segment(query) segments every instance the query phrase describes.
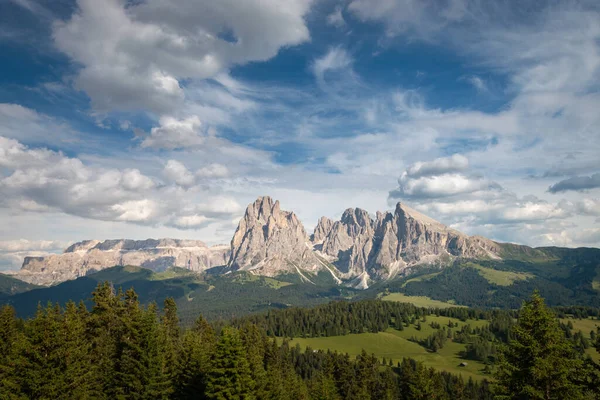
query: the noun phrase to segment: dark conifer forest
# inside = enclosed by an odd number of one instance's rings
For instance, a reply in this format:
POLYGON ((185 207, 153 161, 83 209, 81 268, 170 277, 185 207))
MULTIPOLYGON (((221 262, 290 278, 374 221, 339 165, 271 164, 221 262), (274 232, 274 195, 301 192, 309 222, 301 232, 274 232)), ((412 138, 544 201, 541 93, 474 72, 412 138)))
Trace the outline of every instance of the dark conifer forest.
MULTIPOLYGON (((547 308, 537 293, 518 312, 486 311, 462 308, 439 310, 419 308, 406 304, 380 301, 336 302, 310 309, 295 308, 270 312, 231 321, 209 322, 199 315, 192 327, 184 329, 180 323, 175 302, 167 298, 160 310, 155 304, 142 307, 134 290, 117 291, 108 283, 102 283, 93 292, 93 306, 88 310, 84 304, 69 303, 63 308, 57 305, 40 306, 35 316, 28 320, 18 319, 10 305, 0 309, 0 399, 411 399, 491 399, 495 397, 513 399, 600 399, 600 371, 598 365, 582 356, 581 347, 600 346, 597 334, 593 343, 582 343, 567 325, 559 323, 553 310, 547 308), (459 319, 489 319, 489 326, 476 332, 478 337, 490 340, 468 340, 475 332, 465 329, 453 333, 453 339, 469 341, 465 358, 493 360, 497 367, 494 376, 480 382, 436 370, 408 358, 391 365, 364 351, 357 356, 290 346, 287 338, 298 336, 310 337, 381 331, 390 327, 401 330, 404 323, 426 324, 426 318, 433 313, 459 319)), ((434 352, 448 340, 439 333, 422 343, 434 352)), ((450 323, 436 332, 447 332, 453 328, 450 323)))

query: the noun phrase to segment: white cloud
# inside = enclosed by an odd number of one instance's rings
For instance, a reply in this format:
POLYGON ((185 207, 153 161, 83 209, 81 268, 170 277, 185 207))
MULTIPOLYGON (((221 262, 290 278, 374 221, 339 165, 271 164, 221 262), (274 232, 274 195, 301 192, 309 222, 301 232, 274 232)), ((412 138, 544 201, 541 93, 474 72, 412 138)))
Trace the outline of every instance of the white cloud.
POLYGON ((156 213, 158 208, 155 202, 147 199, 141 200, 132 200, 117 204, 112 205, 111 209, 117 213, 116 219, 120 221, 137 222, 146 222, 151 220, 156 213))
POLYGON ((53 35, 56 46, 82 67, 75 80, 77 87, 89 95, 96 110, 102 112, 116 110, 151 110, 160 114, 177 109, 181 105, 185 95, 179 81, 186 78, 203 79, 213 77, 233 65, 266 60, 276 55, 281 47, 296 45, 310 39, 304 18, 311 4, 311 0, 287 0, 284 5, 278 0, 256 0, 241 2, 234 0, 213 1, 169 0, 153 0, 131 3, 120 0, 77 0, 77 9, 70 19, 55 24, 53 35))
POLYGON ((351 66, 353 61, 352 59, 345 50, 339 47, 333 47, 324 56, 315 60, 314 61, 311 67, 314 74, 318 81, 323 82, 327 73, 327 72, 345 69, 351 66))
POLYGON ((473 75, 467 78, 467 80, 477 91, 482 92, 487 92, 488 88, 486 82, 481 78, 477 76, 473 75))
POLYGON ((577 212, 583 215, 592 216, 596 216, 600 217, 600 199, 592 198, 585 198, 580 200, 575 203, 575 208, 577 212))
POLYGON ((62 250, 67 247, 68 244, 64 242, 47 240, 34 241, 25 239, 20 239, 16 240, 10 240, 0 241, 0 252, 11 252, 34 251, 58 251, 62 250))
POLYGON ((48 141, 51 136, 54 143, 59 142, 67 143, 72 142, 78 139, 78 135, 69 127, 62 123, 48 116, 17 104, 9 103, 0 103, 0 136, 22 140, 26 139, 31 141, 44 142, 48 141))
POLYGON ((189 187, 195 184, 195 180, 194 175, 189 171, 185 165, 180 162, 176 160, 169 160, 165 166, 163 170, 163 174, 169 181, 177 184, 183 187, 189 187))
POLYGON ((343 16, 342 12, 342 8, 341 6, 337 6, 332 13, 330 13, 327 17, 327 23, 330 25, 340 28, 346 26, 346 22, 343 16))
POLYGON ((227 167, 221 164, 214 163, 209 165, 208 165, 199 169, 195 172, 195 175, 200 178, 224 178, 229 175, 229 171, 227 167))
MULTIPOLYGON (((61 213, 105 221, 122 221, 148 225, 183 226, 179 218, 194 215, 200 217, 229 219, 240 211, 239 204, 232 198, 210 188, 194 187, 196 177, 181 162, 173 159, 169 160, 163 170, 163 174, 173 185, 156 184, 157 180, 133 168, 119 169, 85 165, 80 159, 67 157, 61 153, 42 148, 30 148, 14 140, 0 137, 0 167, 5 168, 5 175, 0 178, 0 208, 4 207, 16 212, 61 213)), ((222 169, 212 168, 213 173, 223 173, 222 169)), ((188 222, 186 229, 196 226, 188 222)))
POLYGON ((23 262, 24 256, 42 256, 60 252, 68 246, 68 242, 45 240, 35 240, 19 239, 17 240, 8 240, 0 241, 0 271, 5 270, 14 270, 20 268, 23 262))
POLYGON ((442 157, 429 162, 418 162, 410 166, 405 173, 410 178, 415 179, 426 176, 431 176, 464 171, 469 167, 469 160, 464 156, 459 154, 455 154, 450 157, 442 157))
POLYGON ((445 174, 440 176, 430 176, 413 179, 406 175, 402 176, 399 180, 399 187, 397 191, 392 192, 392 196, 398 198, 433 198, 448 197, 462 194, 466 194, 484 190, 488 190, 494 188, 493 184, 481 178, 473 177, 469 177, 459 174, 445 174))
POLYGON ((173 226, 183 229, 196 228, 205 225, 209 219, 204 216, 195 214, 193 215, 177 217, 173 222, 173 226))
POLYGON ((197 116, 192 116, 181 120, 168 116, 160 117, 160 126, 152 128, 149 136, 145 137, 141 143, 141 147, 145 148, 164 149, 171 150, 201 146, 204 142, 205 136, 201 131, 202 124, 200 120, 197 116))
POLYGON ((461 173, 469 168, 469 161, 464 155, 456 154, 450 157, 439 158, 428 162, 418 162, 408 167, 402 174, 398 181, 399 188, 389 193, 391 198, 423 199, 434 198, 441 198, 484 191, 496 191, 502 188, 495 183, 474 175, 468 176, 461 173))

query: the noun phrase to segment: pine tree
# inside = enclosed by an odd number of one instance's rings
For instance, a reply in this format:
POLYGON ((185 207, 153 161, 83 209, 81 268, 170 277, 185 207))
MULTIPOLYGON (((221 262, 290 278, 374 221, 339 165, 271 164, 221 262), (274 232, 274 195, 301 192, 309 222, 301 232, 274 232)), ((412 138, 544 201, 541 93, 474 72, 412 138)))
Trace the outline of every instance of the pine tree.
POLYGON ((91 352, 91 343, 90 339, 87 335, 87 323, 88 313, 82 302, 78 308, 72 301, 66 304, 62 326, 62 332, 64 347, 64 370, 61 377, 64 381, 65 392, 59 397, 74 399, 95 398, 99 398, 101 389, 98 384, 96 366, 92 363, 91 352))
POLYGON ((204 393, 206 389, 206 376, 210 368, 210 359, 213 354, 216 343, 216 336, 213 327, 200 315, 193 328, 185 332, 182 338, 182 350, 179 362, 179 369, 175 384, 175 398, 180 399, 196 399, 199 393, 204 393))
POLYGON ((578 359, 571 345, 560 328, 556 317, 546 306, 539 293, 535 292, 529 301, 525 302, 520 311, 517 325, 513 327, 510 340, 507 347, 500 350, 499 365, 496 373, 498 398, 505 399, 538 399, 542 400, 559 399, 576 399, 583 398, 582 388, 576 384, 576 375, 582 366, 582 361, 578 359))
POLYGON ((124 305, 121 297, 116 295, 111 284, 107 282, 99 283, 96 289, 92 294, 92 299, 94 304, 88 319, 88 326, 92 347, 91 351, 92 363, 96 367, 97 379, 100 384, 102 393, 110 398, 114 398, 116 393, 115 378, 119 347, 118 343, 123 327, 121 314, 124 312, 124 305))
POLYGON ((239 336, 239 332, 235 328, 225 327, 222 331, 213 356, 211 362, 211 368, 208 373, 206 394, 209 399, 223 400, 254 399, 254 383, 252 379, 246 354, 239 336))
POLYGON ((0 310, 0 398, 10 400, 26 398, 20 394, 21 390, 17 373, 17 368, 20 345, 23 341, 23 337, 17 329, 17 321, 14 308, 10 306, 3 306, 0 310))
POLYGON ((173 298, 167 298, 164 302, 163 314, 159 334, 159 339, 160 353, 162 357, 161 372, 164 378, 168 394, 171 394, 174 390, 174 386, 181 367, 179 364, 181 357, 182 348, 181 337, 181 331, 179 325, 179 319, 177 315, 177 306, 173 298))

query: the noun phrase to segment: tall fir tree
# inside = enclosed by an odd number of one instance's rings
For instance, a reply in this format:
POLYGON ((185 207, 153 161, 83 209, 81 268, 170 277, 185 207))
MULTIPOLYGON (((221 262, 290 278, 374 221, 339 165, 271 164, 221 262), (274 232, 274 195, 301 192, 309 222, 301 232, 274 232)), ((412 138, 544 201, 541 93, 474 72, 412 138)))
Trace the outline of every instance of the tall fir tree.
POLYGON ((16 314, 13 307, 7 305, 0 308, 0 399, 17 400, 26 398, 21 392, 20 381, 17 367, 19 363, 18 359, 20 356, 19 351, 22 347, 24 339, 23 335, 18 331, 17 324, 16 314))
POLYGON ((529 399, 533 400, 570 399, 574 400, 584 398, 583 388, 577 384, 577 375, 582 367, 582 362, 577 356, 570 342, 565 338, 565 334, 560 328, 555 314, 546 307, 543 299, 538 292, 534 292, 530 299, 524 303, 520 311, 517 324, 512 328, 511 339, 506 347, 500 349, 499 362, 496 374, 498 399, 529 399))
POLYGON ((237 329, 230 327, 225 327, 222 331, 213 356, 211 360, 211 367, 208 373, 206 394, 208 399, 221 400, 247 400, 254 399, 254 389, 255 383, 252 379, 247 359, 247 355, 243 346, 237 329))

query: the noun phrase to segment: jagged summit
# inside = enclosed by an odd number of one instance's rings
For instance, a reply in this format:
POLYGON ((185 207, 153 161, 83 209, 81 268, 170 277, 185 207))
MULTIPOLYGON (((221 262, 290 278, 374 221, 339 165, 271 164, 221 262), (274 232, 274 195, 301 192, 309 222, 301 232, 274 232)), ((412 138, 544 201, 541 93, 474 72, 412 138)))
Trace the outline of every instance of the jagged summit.
POLYGON ((436 220, 419 212, 403 203, 397 202, 395 209, 395 215, 404 214, 409 217, 424 224, 435 228, 441 230, 454 230, 436 220))
POLYGON ((231 270, 246 270, 263 275, 272 276, 287 273, 298 274, 303 280, 310 281, 309 277, 303 272, 315 272, 321 268, 319 261, 307 244, 309 240, 304 227, 293 212, 281 210, 279 202, 272 200, 269 196, 260 197, 248 206, 243 218, 241 219, 231 242, 231 256, 228 265, 231 270))

